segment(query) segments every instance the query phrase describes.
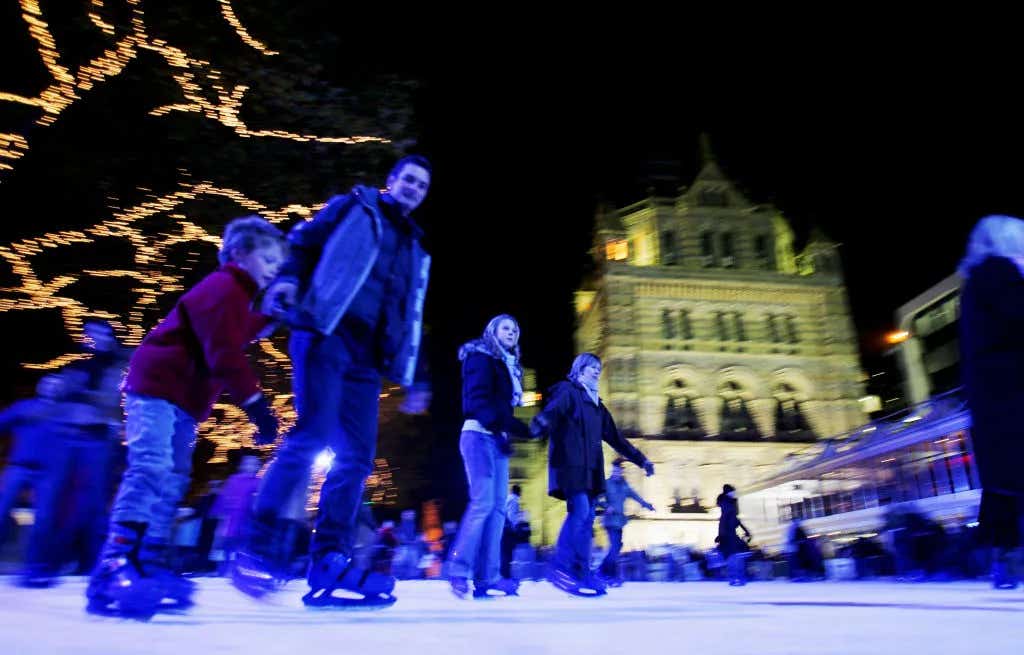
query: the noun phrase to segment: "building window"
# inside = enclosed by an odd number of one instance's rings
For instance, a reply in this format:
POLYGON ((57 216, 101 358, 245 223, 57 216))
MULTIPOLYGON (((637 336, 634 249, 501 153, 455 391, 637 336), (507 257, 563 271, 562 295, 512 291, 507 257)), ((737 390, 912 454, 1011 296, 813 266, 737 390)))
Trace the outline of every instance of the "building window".
POLYGON ((726 314, 720 311, 715 313, 715 323, 717 336, 719 341, 729 341, 731 338, 726 320, 726 314))
POLYGON ((662 335, 663 339, 675 339, 675 328, 671 310, 665 308, 662 312, 662 335))
POLYGON ((680 333, 681 337, 686 340, 694 339, 691 318, 689 310, 684 309, 679 311, 680 333))
POLYGON ((707 231, 701 233, 700 237, 702 264, 705 267, 711 267, 716 265, 714 246, 714 237, 712 233, 707 231))
POLYGON ((799 334, 797 330, 796 321, 795 317, 791 316, 785 316, 789 344, 790 343, 795 344, 800 342, 799 334))
POLYGON ((737 341, 747 341, 743 320, 742 316, 740 312, 733 312, 732 316, 735 336, 737 341))
POLYGON ((771 239, 766 235, 758 235, 755 239, 755 254, 758 263, 762 268, 769 269, 774 268, 774 258, 770 247, 771 239))
POLYGON ((722 254, 721 263, 722 267, 735 267, 737 263, 734 245, 734 238, 732 232, 726 232, 721 235, 722 254))
POLYGON ((679 260, 679 256, 676 245, 675 233, 672 231, 664 231, 661 235, 661 261, 663 265, 673 265, 677 264, 679 260))
POLYGON ((627 261, 629 253, 629 245, 627 239, 611 239, 606 241, 605 247, 607 260, 612 261, 627 261))
POLYGON ((766 317, 766 322, 770 341, 774 343, 780 343, 782 340, 776 322, 776 314, 768 314, 766 317))

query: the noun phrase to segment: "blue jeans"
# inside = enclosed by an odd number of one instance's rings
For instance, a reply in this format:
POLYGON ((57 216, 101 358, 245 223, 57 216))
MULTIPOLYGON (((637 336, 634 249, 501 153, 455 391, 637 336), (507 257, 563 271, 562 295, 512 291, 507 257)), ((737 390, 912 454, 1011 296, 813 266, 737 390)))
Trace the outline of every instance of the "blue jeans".
POLYGON ((474 431, 462 431, 460 441, 460 451, 464 461, 469 487, 470 500, 462 519, 454 545, 449 557, 450 576, 473 577, 477 584, 490 585, 500 579, 501 541, 505 520, 505 503, 508 495, 509 467, 508 456, 500 452, 494 436, 474 431))
POLYGON ((569 496, 566 500, 568 512, 556 543, 555 562, 559 567, 580 579, 589 574, 592 540, 592 529, 595 512, 594 500, 585 492, 579 492, 569 496))
POLYGON ((290 343, 297 421, 286 437, 266 475, 256 502, 256 518, 263 523, 274 521, 299 484, 307 484, 309 469, 317 455, 330 445, 336 457, 323 483, 311 550, 313 556, 334 550, 351 556, 356 531, 356 516, 361 504, 365 479, 372 473, 377 439, 380 376, 373 364, 368 350, 354 340, 337 334, 326 336, 295 329, 290 343))
POLYGON ((101 429, 98 433, 83 430, 64 433, 53 441, 36 494, 35 517, 26 548, 26 568, 31 573, 54 574, 68 558, 77 560, 79 571, 88 571, 95 561, 106 532, 106 509, 109 498, 110 476, 114 446, 112 438, 101 429))
POLYGON ((617 577, 619 572, 618 559, 622 546, 622 535, 623 529, 614 527, 605 526, 609 542, 609 550, 600 567, 600 572, 604 575, 612 577, 617 577))
POLYGON ((135 522, 147 524, 146 536, 166 540, 170 539, 178 504, 185 494, 190 481, 192 458, 197 426, 195 419, 179 407, 166 400, 133 394, 126 394, 126 413, 127 467, 121 482, 111 513, 111 522, 135 522))

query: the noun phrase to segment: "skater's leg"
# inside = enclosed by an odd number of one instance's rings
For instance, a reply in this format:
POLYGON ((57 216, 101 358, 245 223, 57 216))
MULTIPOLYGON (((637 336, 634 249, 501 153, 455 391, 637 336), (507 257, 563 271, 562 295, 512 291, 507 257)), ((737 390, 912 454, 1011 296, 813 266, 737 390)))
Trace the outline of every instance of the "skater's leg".
POLYGON ((562 568, 578 577, 583 573, 577 570, 579 547, 579 535, 582 531, 581 526, 586 526, 586 519, 589 515, 589 500, 586 492, 580 492, 571 495, 566 499, 567 513, 556 544, 555 559, 557 564, 562 568))
POLYGON ((174 521, 179 503, 187 491, 191 478, 192 460, 197 425, 194 419, 180 408, 172 406, 174 411, 174 418, 171 449, 172 468, 166 476, 153 509, 146 535, 166 541, 171 539, 174 521))
POLYGON ((613 527, 605 527, 609 541, 609 550, 600 567, 600 572, 608 578, 618 578, 618 558, 621 551, 622 543, 622 529, 613 527))
POLYGON ((265 475, 254 503, 254 511, 247 527, 244 547, 237 552, 231 571, 233 585, 249 595, 259 596, 278 589, 280 580, 291 577, 280 557, 279 512, 288 505, 299 485, 308 483, 311 467, 315 459, 327 446, 330 435, 340 430, 336 412, 342 397, 341 380, 342 360, 336 337, 325 337, 296 329, 292 334, 290 343, 297 422, 285 437, 265 475))
POLYGON ((477 574, 477 564, 483 557, 481 548, 489 518, 495 508, 496 450, 492 436, 473 431, 463 431, 460 438, 460 450, 463 458, 469 489, 469 502, 463 515, 454 544, 449 555, 449 574, 451 578, 466 579, 477 574))
MULTIPOLYGON (((295 425, 285 437, 265 475, 255 503, 255 518, 266 523, 266 531, 273 532, 279 510, 292 495, 296 486, 308 478, 309 469, 318 454, 326 447, 330 435, 339 431, 336 407, 341 403, 341 362, 334 341, 338 337, 325 337, 298 330, 292 332, 290 353, 293 364, 293 386, 298 417, 295 425)), ((258 551, 261 547, 258 543, 249 545, 258 551)))
POLYGON ((139 556, 140 564, 145 575, 157 578, 166 589, 166 596, 180 605, 189 605, 196 586, 194 582, 179 575, 170 561, 172 529, 179 502, 184 497, 190 482, 196 427, 195 419, 179 408, 174 406, 175 415, 172 438, 172 453, 173 467, 162 484, 158 501, 153 508, 152 515, 139 556))
POLYGON ((73 454, 70 440, 62 436, 54 440, 55 446, 46 462, 37 489, 35 503, 35 518, 29 534, 25 557, 25 583, 30 586, 45 586, 51 583, 63 557, 67 540, 64 535, 58 534, 61 502, 65 497, 73 462, 73 454))
POLYGON ((515 544, 514 531, 508 528, 507 525, 503 527, 501 542, 501 560, 500 573, 503 578, 512 578, 511 569, 511 565, 514 554, 515 544))
POLYGON ((96 563, 100 551, 106 537, 109 520, 106 509, 109 501, 110 474, 113 445, 107 433, 94 439, 84 440, 77 446, 74 476, 76 480, 75 516, 79 538, 78 571, 82 574, 89 574, 96 563))
POLYGON ((127 467, 112 509, 110 530, 87 590, 90 611, 107 610, 114 604, 122 612, 143 613, 159 604, 164 592, 164 586, 138 568, 137 555, 145 529, 154 516, 163 490, 174 467, 173 446, 177 408, 172 403, 159 399, 129 394, 126 398, 128 458, 127 467))
POLYGON ((373 472, 376 451, 380 378, 375 370, 361 366, 349 366, 342 374, 340 382, 341 392, 340 403, 335 406, 335 419, 342 429, 332 432, 330 444, 335 453, 334 461, 322 487, 315 532, 310 551, 314 556, 327 552, 340 552, 351 556, 355 540, 357 516, 361 503, 366 478, 373 472))
POLYGON ((487 586, 495 585, 500 579, 501 536, 505 523, 505 505, 508 493, 509 458, 494 447, 494 473, 492 481, 493 501, 483 529, 480 553, 475 573, 475 579, 487 586))
POLYGON ((176 412, 181 412, 172 403, 159 399, 128 394, 126 398, 126 436, 128 449, 126 469, 111 512, 111 522, 148 524, 153 520, 169 477, 175 466, 173 444, 175 436, 176 412))

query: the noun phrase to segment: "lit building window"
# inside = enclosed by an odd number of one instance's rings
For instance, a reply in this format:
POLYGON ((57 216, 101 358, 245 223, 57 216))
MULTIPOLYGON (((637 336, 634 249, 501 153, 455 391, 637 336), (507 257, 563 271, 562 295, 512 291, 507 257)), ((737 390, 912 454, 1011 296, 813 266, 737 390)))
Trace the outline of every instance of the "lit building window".
POLYGON ((606 241, 606 258, 610 261, 624 261, 628 259, 629 251, 628 241, 624 239, 615 239, 606 241))

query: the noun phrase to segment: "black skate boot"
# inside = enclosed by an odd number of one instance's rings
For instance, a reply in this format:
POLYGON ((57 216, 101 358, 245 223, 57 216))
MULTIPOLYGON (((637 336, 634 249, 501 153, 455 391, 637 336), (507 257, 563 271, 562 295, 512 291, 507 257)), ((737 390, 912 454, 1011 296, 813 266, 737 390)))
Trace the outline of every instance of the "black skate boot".
POLYGON ((114 523, 89 582, 86 593, 88 601, 87 611, 96 614, 147 620, 156 612, 164 595, 164 588, 156 579, 145 576, 141 571, 135 559, 135 554, 145 528, 144 524, 114 523))
POLYGON ((558 564, 552 562, 547 569, 547 578, 555 587, 572 595, 583 597, 595 597, 607 594, 605 587, 593 574, 589 574, 585 577, 581 576, 558 564))
POLYGON ((164 587, 165 593, 164 599, 172 602, 163 605, 170 609, 185 609, 193 606, 192 596, 196 588, 196 583, 182 576, 175 571, 170 564, 170 547, 166 539, 145 536, 142 541, 138 556, 138 562, 144 575, 154 579, 164 587))
POLYGON ((308 580, 311 591, 302 598, 307 607, 318 608, 347 609, 377 609, 392 606, 397 599, 392 594, 396 581, 392 576, 358 568, 352 558, 337 552, 326 552, 313 557, 309 567, 308 580), (347 596, 336 596, 332 594, 337 590, 351 594, 347 596))
POLYGON ((519 583, 516 579, 502 577, 493 583, 489 584, 478 582, 474 583, 473 597, 477 599, 494 598, 504 596, 518 596, 519 583))
POLYGON ((237 551, 229 569, 232 583, 235 587, 244 593, 255 598, 259 598, 279 590, 288 579, 287 571, 272 554, 277 534, 276 527, 276 517, 268 515, 254 517, 248 527, 248 533, 245 547, 237 551))

